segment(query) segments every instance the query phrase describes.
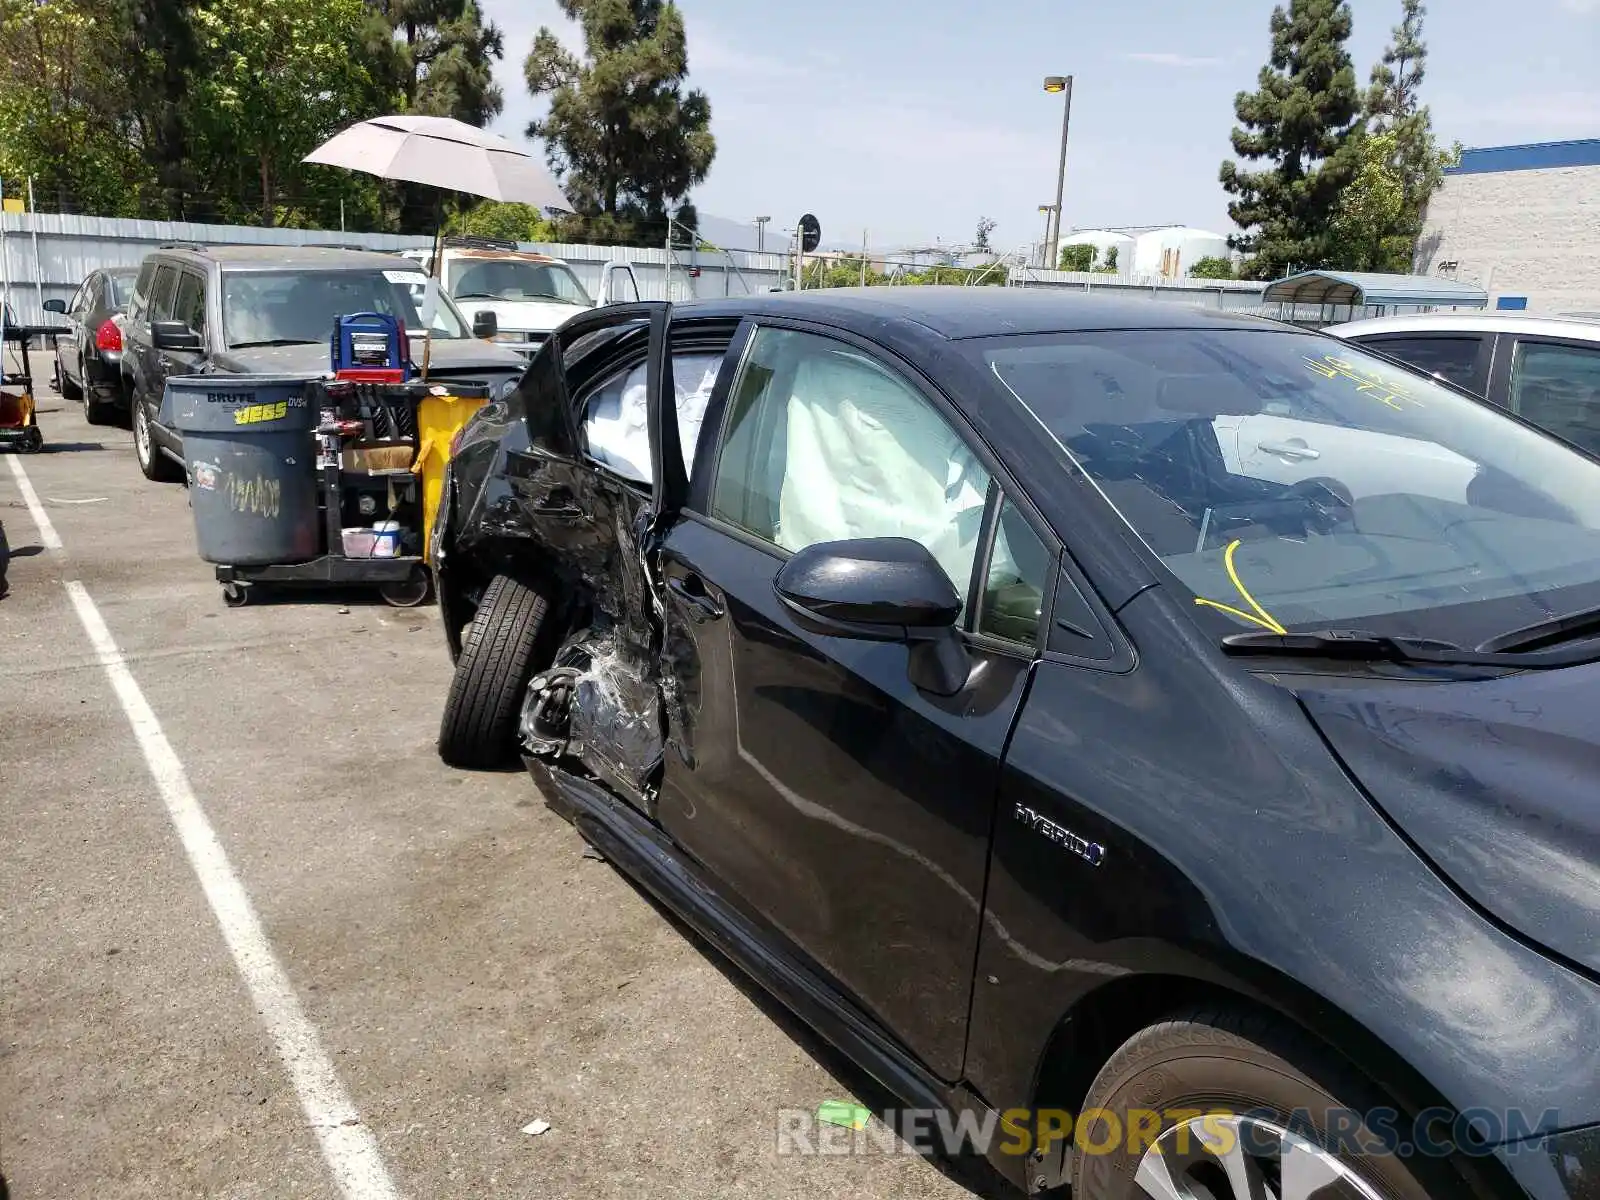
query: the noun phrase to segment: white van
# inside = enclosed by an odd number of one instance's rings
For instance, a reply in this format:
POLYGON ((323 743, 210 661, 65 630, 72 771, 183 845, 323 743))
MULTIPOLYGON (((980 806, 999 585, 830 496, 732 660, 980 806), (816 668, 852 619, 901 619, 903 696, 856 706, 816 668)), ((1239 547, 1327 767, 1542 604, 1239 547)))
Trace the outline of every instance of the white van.
MULTIPOLYGON (((443 239, 440 278, 443 288, 472 321, 481 313, 493 314, 497 326, 494 341, 531 356, 554 330, 575 313, 604 305, 639 301, 639 290, 630 264, 609 262, 602 269, 599 297, 592 297, 569 265, 556 257, 519 249, 516 242, 487 238, 454 236, 443 239)), ((431 250, 406 251, 406 255, 431 270, 431 250)))

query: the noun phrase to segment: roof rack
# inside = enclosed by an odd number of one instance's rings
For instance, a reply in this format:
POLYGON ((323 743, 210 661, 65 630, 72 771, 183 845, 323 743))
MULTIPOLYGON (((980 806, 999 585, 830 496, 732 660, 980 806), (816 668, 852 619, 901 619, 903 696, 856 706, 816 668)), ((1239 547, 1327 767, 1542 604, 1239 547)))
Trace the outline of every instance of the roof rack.
POLYGON ((203 252, 210 248, 206 245, 193 242, 183 242, 175 241, 162 244, 157 248, 164 250, 187 250, 203 252))
POLYGON ((453 235, 443 238, 443 246, 452 247, 507 251, 518 251, 519 245, 515 240, 465 235, 453 235))
MULTIPOLYGON (((322 248, 349 251, 370 252, 373 248, 361 244, 353 243, 327 242, 305 243, 301 249, 322 248)), ((377 253, 385 253, 381 251, 377 253)))

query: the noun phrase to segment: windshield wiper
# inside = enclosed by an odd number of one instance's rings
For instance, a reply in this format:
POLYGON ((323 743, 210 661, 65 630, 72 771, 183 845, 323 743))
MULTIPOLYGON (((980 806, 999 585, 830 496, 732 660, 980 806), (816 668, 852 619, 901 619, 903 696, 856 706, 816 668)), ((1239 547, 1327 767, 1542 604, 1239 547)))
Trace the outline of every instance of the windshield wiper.
POLYGON ((493 300, 503 300, 505 298, 497 294, 487 293, 455 293, 452 298, 456 300, 482 299, 493 300))
POLYGON ((1469 650, 1441 640, 1392 636, 1359 629, 1331 629, 1296 633, 1244 632, 1223 637, 1221 645, 1226 654, 1241 656, 1257 655, 1336 659, 1351 661, 1389 661, 1414 664, 1505 667, 1517 669, 1540 669, 1561 667, 1600 658, 1600 649, 1572 654, 1524 655, 1480 649, 1469 650))
POLYGON ((1485 652, 1520 653, 1537 650, 1574 638, 1600 632, 1600 607, 1553 617, 1491 637, 1476 648, 1485 652))
POLYGON ((229 349, 263 348, 296 345, 314 345, 321 344, 321 339, 279 338, 230 343, 229 349))

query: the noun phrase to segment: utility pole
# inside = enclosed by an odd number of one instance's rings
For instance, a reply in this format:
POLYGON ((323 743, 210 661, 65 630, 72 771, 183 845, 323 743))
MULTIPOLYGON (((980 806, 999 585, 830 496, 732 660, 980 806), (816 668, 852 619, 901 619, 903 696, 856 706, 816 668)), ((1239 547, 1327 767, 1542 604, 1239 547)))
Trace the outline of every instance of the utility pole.
POLYGON ((44 321, 43 268, 39 250, 37 215, 34 200, 33 177, 29 176, 27 180, 27 191, 28 211, 32 225, 32 242, 37 299, 40 312, 40 322, 44 321))
POLYGON ((1053 245, 1060 240, 1061 220, 1073 84, 1073 76, 1048 76, 1044 82, 1044 90, 1050 94, 1063 93, 1064 102, 1057 190, 1053 223, 1049 241, 1053 245))
POLYGON ((771 219, 770 215, 755 217, 754 222, 757 230, 758 252, 764 252, 764 240, 765 228, 771 219))

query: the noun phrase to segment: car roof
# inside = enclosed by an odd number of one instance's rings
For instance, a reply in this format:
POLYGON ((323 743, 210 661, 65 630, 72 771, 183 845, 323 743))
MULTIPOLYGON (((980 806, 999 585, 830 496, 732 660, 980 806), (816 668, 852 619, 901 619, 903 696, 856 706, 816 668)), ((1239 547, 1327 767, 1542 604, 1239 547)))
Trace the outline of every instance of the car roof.
POLYGON ((561 259, 534 251, 455 246, 447 246, 442 250, 446 258, 498 261, 508 260, 523 261, 538 264, 555 264, 566 265, 561 259))
POLYGON ((252 245, 232 246, 194 246, 176 245, 160 248, 158 255, 186 260, 198 265, 214 263, 228 271, 313 269, 322 270, 365 269, 393 269, 418 270, 417 262, 394 254, 339 247, 252 245))
POLYGON ((1347 339, 1382 334, 1458 332, 1463 333, 1507 333, 1548 336, 1600 341, 1600 321, 1578 317, 1559 317, 1497 312, 1438 312, 1375 318, 1328 327, 1324 332, 1347 339))
POLYGON ((679 306, 685 316, 782 316, 850 327, 888 322, 919 326, 947 340, 1054 332, 1167 329, 1284 329, 1280 322, 1182 303, 1099 295, 1076 290, 990 286, 921 286, 911 285, 787 292, 693 302, 679 306))

